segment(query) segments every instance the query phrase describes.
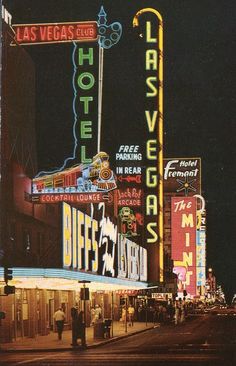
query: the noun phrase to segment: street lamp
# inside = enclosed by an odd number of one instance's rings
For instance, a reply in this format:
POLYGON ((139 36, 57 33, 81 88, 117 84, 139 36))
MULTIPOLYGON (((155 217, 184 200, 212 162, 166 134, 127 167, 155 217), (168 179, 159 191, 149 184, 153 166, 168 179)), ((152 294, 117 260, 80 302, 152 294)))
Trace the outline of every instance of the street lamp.
POLYGON ((89 300, 89 288, 86 288, 86 284, 89 283, 91 283, 91 281, 81 280, 82 281, 78 281, 78 283, 82 283, 83 284, 83 288, 81 289, 80 296, 81 300, 83 300, 84 318, 84 344, 85 348, 87 346, 86 343, 86 300, 89 300))

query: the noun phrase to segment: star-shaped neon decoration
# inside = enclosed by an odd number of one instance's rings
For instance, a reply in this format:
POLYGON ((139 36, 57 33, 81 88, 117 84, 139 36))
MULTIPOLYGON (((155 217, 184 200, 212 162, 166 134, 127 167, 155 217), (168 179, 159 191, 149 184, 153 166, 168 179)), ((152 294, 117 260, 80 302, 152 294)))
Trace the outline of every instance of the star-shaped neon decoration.
POLYGON ((185 196, 188 196, 189 191, 191 191, 196 192, 196 188, 192 186, 192 183, 196 181, 196 179, 194 179, 190 181, 188 180, 188 176, 186 176, 184 181, 179 179, 176 179, 176 180, 180 185, 180 186, 177 190, 177 192, 180 192, 184 190, 185 194, 185 196))

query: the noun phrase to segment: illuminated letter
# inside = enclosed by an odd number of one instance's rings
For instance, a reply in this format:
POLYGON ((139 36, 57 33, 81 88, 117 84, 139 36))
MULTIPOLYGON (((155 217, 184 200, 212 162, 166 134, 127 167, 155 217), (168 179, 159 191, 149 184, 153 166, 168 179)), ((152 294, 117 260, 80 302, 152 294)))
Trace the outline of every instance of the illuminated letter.
POLYGON ((155 195, 148 195, 146 198, 146 215, 157 215, 157 206, 158 208, 157 200, 157 196, 155 195))
POLYGON ((86 158, 86 148, 85 146, 81 146, 81 162, 84 163, 88 163, 92 162, 92 159, 90 158, 86 158))
POLYGON ((158 236, 155 230, 156 228, 157 230, 157 223, 153 222, 149 223, 148 223, 147 227, 147 231, 152 235, 152 238, 148 238, 147 241, 147 243, 154 243, 158 240, 158 236))
POLYGON ((88 59, 89 63, 89 65, 93 65, 93 48, 89 48, 89 50, 88 54, 84 54, 83 49, 84 48, 79 48, 79 65, 83 65, 85 59, 88 59))
POLYGON ((187 286, 190 285, 190 276, 194 274, 193 273, 192 271, 187 271, 186 276, 186 282, 185 283, 187 286))
POLYGON ((147 250, 145 248, 141 247, 140 248, 140 281, 147 281, 147 250))
POLYGON ((77 268, 77 239, 76 234, 77 230, 77 210, 74 208, 72 208, 72 240, 73 246, 72 244, 73 250, 73 268, 77 268))
POLYGON ((98 270, 98 244, 95 238, 96 233, 98 230, 98 222, 96 220, 92 220, 92 246, 94 253, 94 260, 92 260, 92 270, 93 272, 97 272, 98 270))
POLYGON ((157 77, 153 76, 151 76, 147 78, 146 81, 147 86, 150 88, 151 92, 147 92, 146 95, 148 97, 153 97, 157 95, 157 90, 156 86, 151 82, 157 82, 157 77))
POLYGON ((92 74, 88 72, 85 72, 81 74, 78 77, 77 82, 79 87, 84 90, 88 90, 92 88, 94 86, 95 80, 94 76, 92 74), (84 83, 84 78, 88 78, 88 80, 89 80, 87 84, 84 83))
POLYGON ((87 215, 85 215, 85 223, 84 227, 85 233, 84 240, 85 238, 85 270, 89 270, 89 252, 91 249, 91 239, 89 239, 89 231, 91 227, 91 218, 87 215))
POLYGON ((185 244, 187 247, 190 246, 190 234, 188 233, 185 234, 185 240, 186 238, 185 243, 185 244))
POLYGON ((193 264, 193 253, 191 252, 189 253, 183 252, 183 261, 186 267, 192 266, 193 264))
POLYGON ((157 50, 147 50, 146 53, 146 70, 157 70, 157 50))
POLYGON ((153 116, 152 114, 152 118, 151 119, 150 112, 151 111, 145 111, 146 118, 148 126, 148 131, 150 132, 154 132, 154 131, 156 124, 157 115, 157 111, 154 111, 153 116))
POLYGON ((72 258, 72 247, 71 228, 71 208, 67 203, 63 202, 63 266, 65 267, 69 267, 71 266, 72 258))
POLYGON ((146 170, 146 183, 147 187, 156 187, 157 185, 157 168, 155 167, 148 167, 146 170), (154 172, 154 174, 151 173, 154 172))
POLYGON ((89 126, 92 126, 92 122, 90 121, 81 121, 80 125, 81 133, 81 138, 86 138, 84 139, 92 138, 92 128, 89 126))
POLYGON ((152 22, 148 21, 146 23, 146 42, 149 43, 157 43, 157 38, 151 38, 151 23, 152 22))
POLYGON ((147 151, 146 150, 147 155, 147 159, 151 160, 155 160, 157 159, 157 155, 152 155, 152 152, 157 152, 157 147, 155 146, 153 147, 151 146, 152 144, 157 145, 157 140, 148 140, 147 143, 146 147, 147 151))
POLYGON ((179 160, 172 160, 170 161, 169 161, 164 169, 165 173, 164 172, 164 177, 165 181, 167 179, 169 175, 168 176, 169 170, 175 170, 175 168, 173 167, 171 167, 171 165, 179 162, 179 160))
POLYGON ((84 103, 84 113, 87 114, 89 113, 89 102, 92 101, 93 101, 93 97, 86 96, 82 96, 78 99, 80 99, 80 101, 84 103))
POLYGON ((82 250, 84 247, 84 237, 82 236, 82 232, 81 227, 84 223, 84 215, 82 212, 78 211, 77 218, 77 230, 78 234, 77 235, 78 253, 78 269, 82 269, 83 268, 82 261, 82 250))
POLYGON ((184 214, 182 214, 182 222, 181 227, 183 228, 187 226, 193 227, 194 225, 193 218, 193 214, 188 214, 190 215, 184 214))

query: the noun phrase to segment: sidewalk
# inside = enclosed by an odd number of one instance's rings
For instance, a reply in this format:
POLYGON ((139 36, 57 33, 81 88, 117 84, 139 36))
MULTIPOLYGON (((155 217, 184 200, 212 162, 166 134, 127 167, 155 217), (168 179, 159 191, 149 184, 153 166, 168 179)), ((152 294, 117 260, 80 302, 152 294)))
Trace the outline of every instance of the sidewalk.
MULTIPOLYGON (((35 338, 21 338, 14 341, 10 343, 5 343, 0 346, 0 352, 25 351, 49 351, 70 350, 74 348, 71 345, 71 330, 63 331, 62 340, 57 340, 57 333, 51 332, 46 336, 40 336, 40 335, 35 338)), ((113 338, 111 329, 111 338, 104 338, 94 339, 93 333, 94 329, 91 327, 86 328, 86 339, 87 347, 90 348, 98 346, 102 344, 109 343, 114 341, 128 336, 134 334, 153 328, 155 324, 151 323, 139 322, 135 322, 133 327, 127 324, 127 334, 125 331, 125 327, 123 323, 119 322, 113 322, 113 338)), ((78 339, 78 344, 80 341, 78 339)))

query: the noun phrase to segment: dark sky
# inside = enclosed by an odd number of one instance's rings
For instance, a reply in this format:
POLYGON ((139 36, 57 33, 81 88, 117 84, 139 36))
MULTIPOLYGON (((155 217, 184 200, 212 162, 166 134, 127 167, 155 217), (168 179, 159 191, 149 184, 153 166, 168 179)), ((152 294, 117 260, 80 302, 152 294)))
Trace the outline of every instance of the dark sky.
MULTIPOLYGON (((236 292, 236 226, 235 213, 236 199, 235 160, 236 131, 234 119, 235 93, 235 82, 234 75, 236 40, 236 1, 182 0, 142 1, 114 0, 105 1, 89 0, 42 0, 38 1, 22 0, 9 0, 4 2, 13 16, 13 23, 33 23, 96 20, 100 6, 104 5, 109 21, 120 21, 123 26, 123 34, 120 42, 105 54, 104 78, 103 145, 109 145, 111 150, 116 148, 114 141, 121 143, 135 142, 134 129, 138 135, 142 133, 140 114, 138 110, 142 98, 137 92, 137 87, 143 79, 141 67, 138 63, 134 67, 134 61, 137 57, 140 40, 136 40, 132 27, 132 19, 137 10, 146 7, 154 7, 162 14, 164 22, 164 157, 202 157, 202 180, 203 194, 207 203, 207 265, 213 267, 219 283, 223 285, 226 292, 236 292)), ((36 65, 36 92, 37 110, 36 119, 38 138, 38 153, 40 169, 57 166, 72 149, 71 126, 73 121, 71 77, 72 73, 71 59, 72 45, 66 45, 27 47, 36 65)))

